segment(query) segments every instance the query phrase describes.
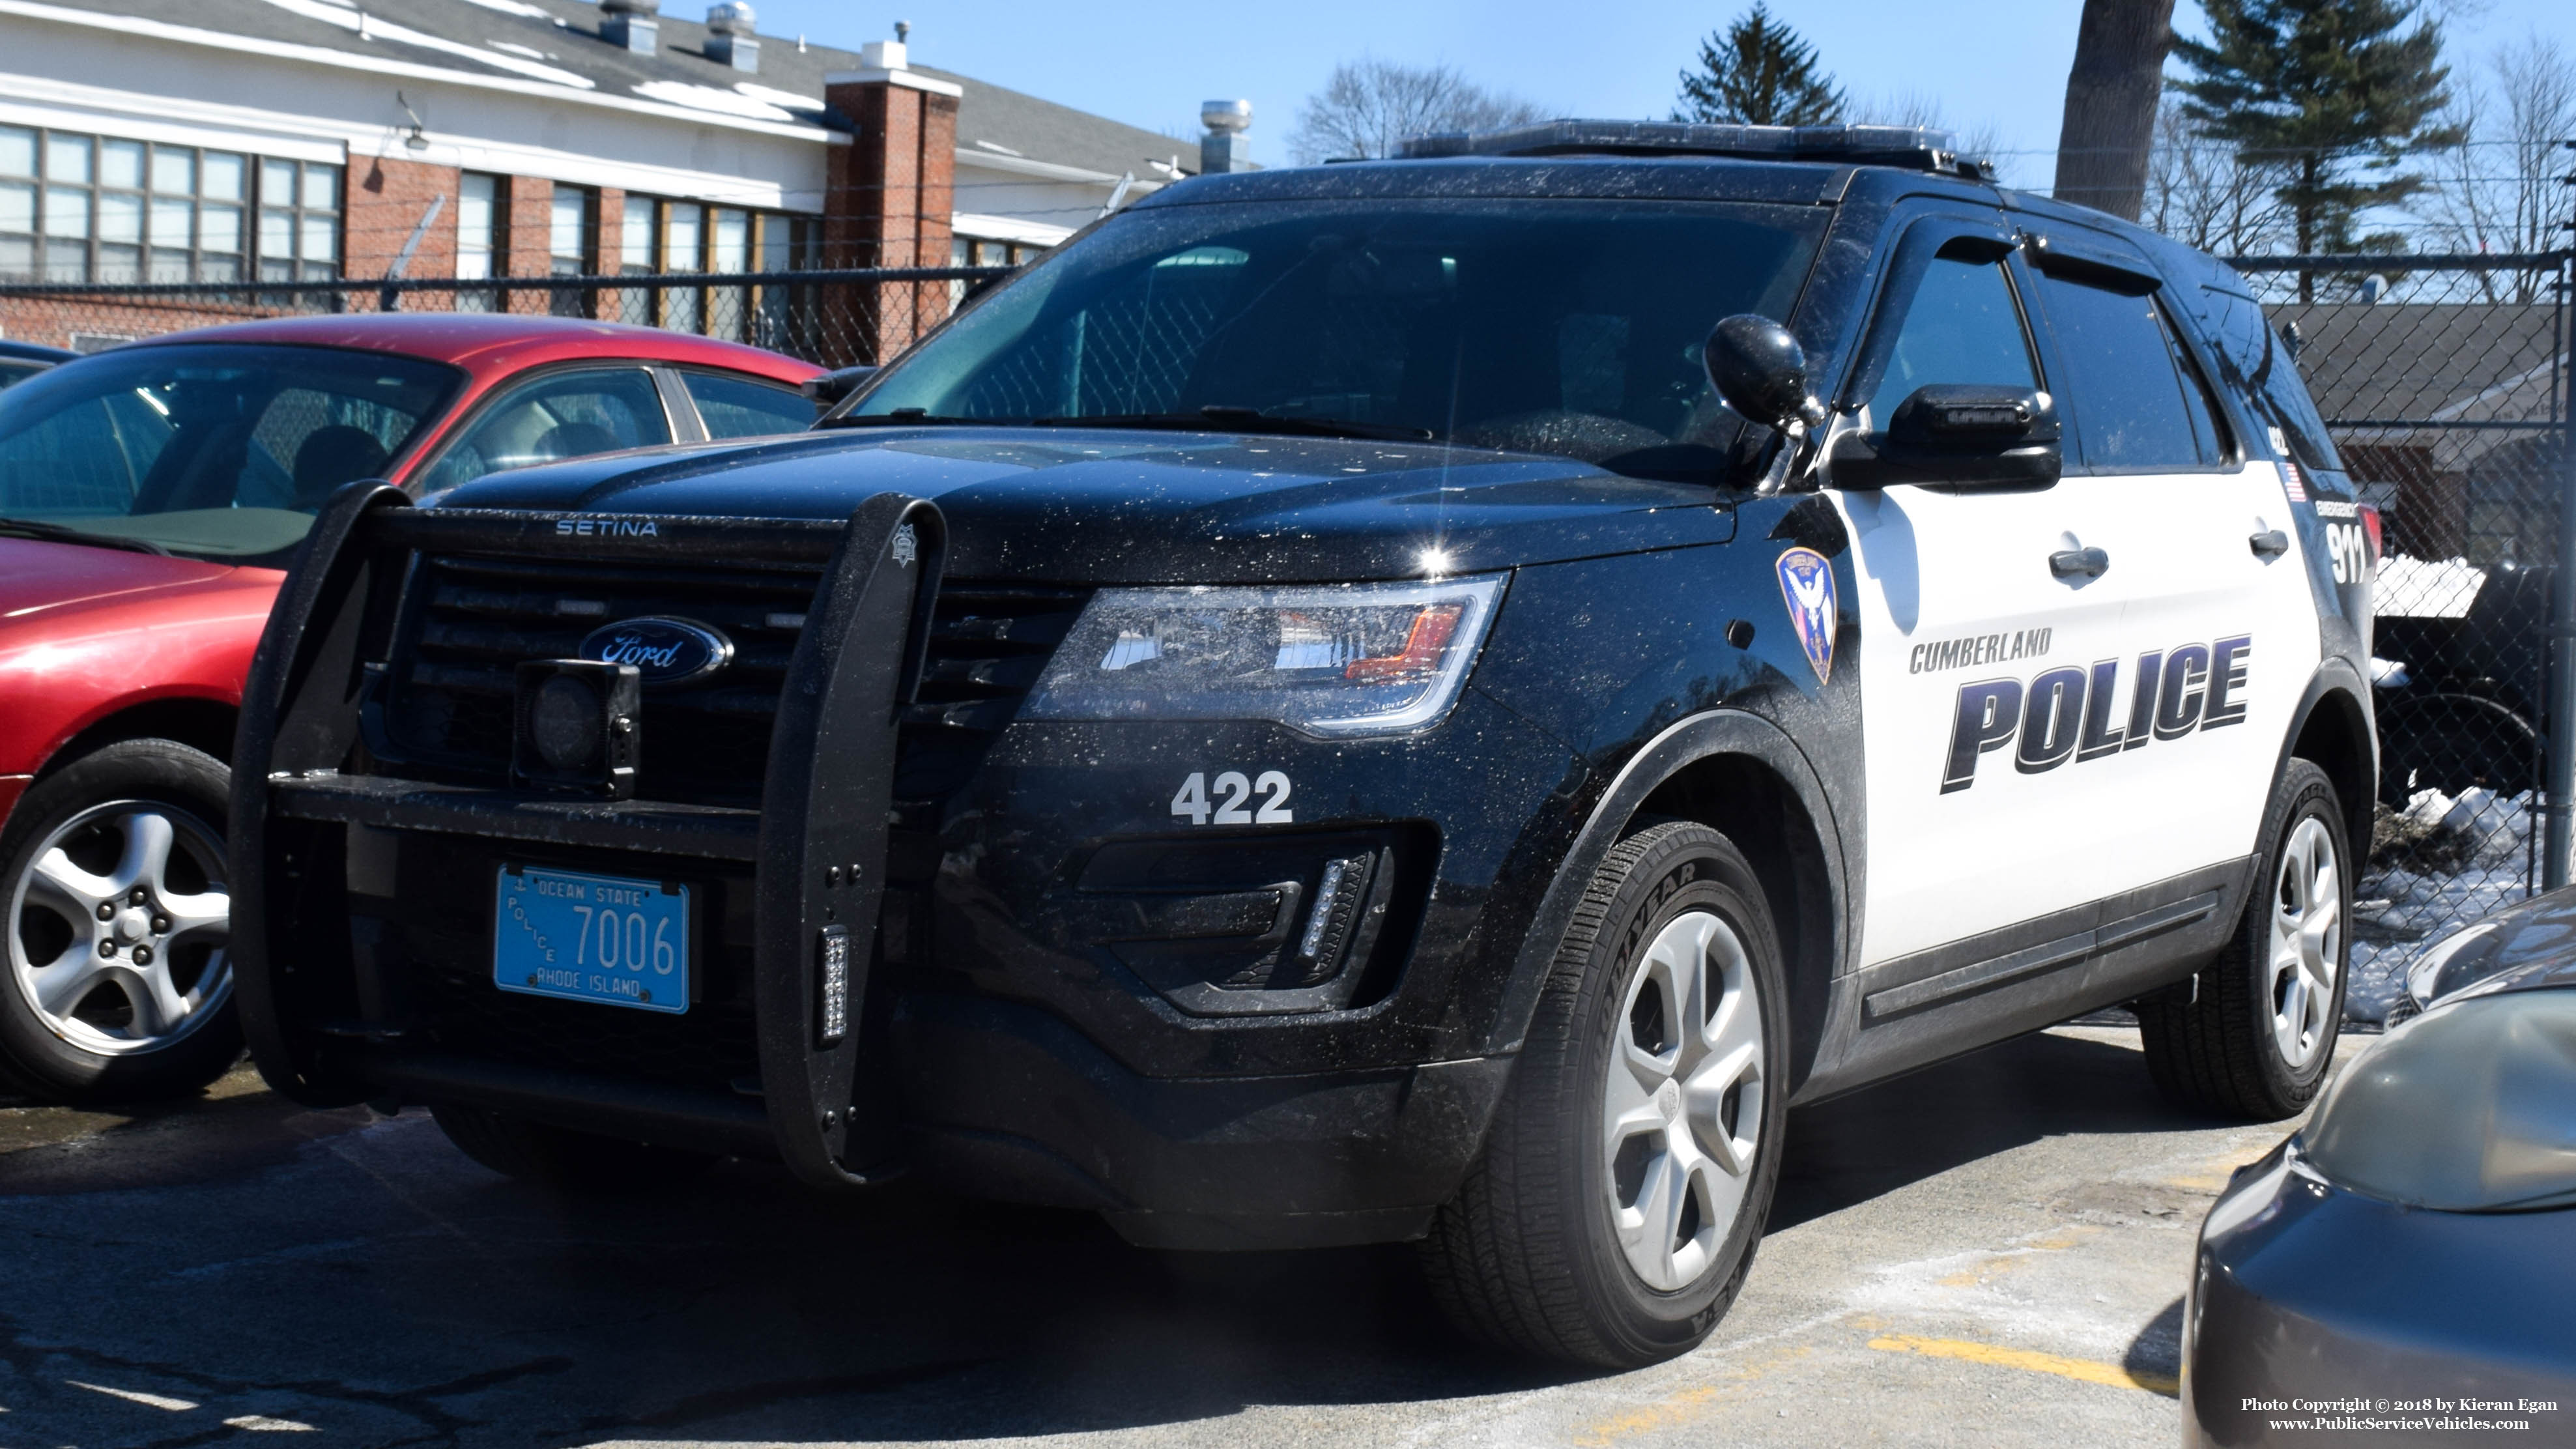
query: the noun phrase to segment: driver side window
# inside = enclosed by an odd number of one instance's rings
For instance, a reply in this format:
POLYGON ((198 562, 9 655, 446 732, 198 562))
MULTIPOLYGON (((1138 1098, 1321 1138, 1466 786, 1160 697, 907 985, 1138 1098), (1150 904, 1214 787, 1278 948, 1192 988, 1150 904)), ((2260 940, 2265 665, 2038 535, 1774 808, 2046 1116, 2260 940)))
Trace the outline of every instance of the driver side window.
POLYGON ((643 367, 625 366, 554 373, 519 385, 488 406, 447 449, 425 478, 423 493, 456 486, 493 472, 629 448, 665 444, 674 440, 651 372, 643 367))
POLYGON ((2033 389, 2039 386, 2029 341, 2001 262, 1942 256, 1934 258, 1909 306, 1885 370, 1868 402, 1870 428, 1884 433, 1897 408, 1916 390, 1927 385, 1978 384, 2033 389))

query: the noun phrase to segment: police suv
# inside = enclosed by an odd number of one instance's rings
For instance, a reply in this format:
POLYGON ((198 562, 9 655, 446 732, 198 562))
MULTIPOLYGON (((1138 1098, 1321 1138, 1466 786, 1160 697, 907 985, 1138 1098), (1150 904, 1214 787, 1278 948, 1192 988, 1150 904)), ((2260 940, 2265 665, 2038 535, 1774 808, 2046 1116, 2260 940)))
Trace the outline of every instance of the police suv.
POLYGON ((245 713, 233 804, 233 939, 246 1028, 267 1079, 305 1103, 426 1103, 461 1149, 499 1171, 573 1186, 640 1181, 724 1154, 774 1156, 806 1182, 845 1189, 909 1171, 962 1194, 1095 1210, 1137 1244, 1207 1250, 1419 1240, 1425 1272, 1462 1326, 1503 1346, 1608 1366, 1669 1357, 1703 1339, 1745 1279, 1780 1170, 1785 1110, 2099 1007, 2134 1002, 2155 1081, 2181 1102, 2261 1120, 2293 1114, 2315 1091, 2337 1036, 2353 872, 2367 842, 2375 753, 2365 669, 2373 526, 2244 282, 2211 259, 2099 214, 1997 189, 1937 131, 1563 122, 1413 143, 1399 159, 1193 179, 1129 207, 986 294, 865 384, 810 436, 635 452, 498 475, 425 500, 354 484, 324 512, 263 640, 245 713))

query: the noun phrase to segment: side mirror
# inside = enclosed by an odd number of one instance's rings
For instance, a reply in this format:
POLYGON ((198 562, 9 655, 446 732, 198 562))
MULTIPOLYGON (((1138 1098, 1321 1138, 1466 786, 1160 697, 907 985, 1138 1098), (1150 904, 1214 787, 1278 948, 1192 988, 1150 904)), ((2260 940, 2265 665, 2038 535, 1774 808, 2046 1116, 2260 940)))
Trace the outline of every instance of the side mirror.
POLYGON ((814 402, 819 411, 827 411, 848 397, 873 378, 878 368, 872 365, 861 365, 839 369, 810 378, 799 384, 799 392, 814 402))
POLYGON ((1876 489, 1899 483, 1962 487, 2045 487, 2057 481, 2062 471, 2061 430, 2052 399, 2044 391, 1993 385, 1930 385, 1914 391, 1898 406, 1881 436, 1850 433, 1836 440, 1827 463, 1832 486, 1845 489, 1876 489))
POLYGON ((1703 361, 1714 388, 1729 407, 1744 418, 1794 435, 1821 425, 1827 416, 1825 406, 1811 394, 1803 350, 1787 329, 1775 321, 1755 314, 1740 314, 1720 320, 1703 346, 1703 361))

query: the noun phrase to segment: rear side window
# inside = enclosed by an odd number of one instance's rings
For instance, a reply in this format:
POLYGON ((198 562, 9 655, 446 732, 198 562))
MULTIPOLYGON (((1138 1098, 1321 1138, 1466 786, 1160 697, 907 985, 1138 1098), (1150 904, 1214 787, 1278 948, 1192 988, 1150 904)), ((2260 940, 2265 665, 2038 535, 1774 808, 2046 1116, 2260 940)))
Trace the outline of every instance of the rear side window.
POLYGON ((1979 384, 2035 389, 2038 385, 2026 335, 2001 263, 1942 256, 1932 262, 1909 305, 1885 370, 1869 401, 1871 427, 1884 430, 1901 402, 1919 388, 1930 385, 1979 384))
POLYGON ((629 448, 670 443, 673 439, 652 373, 641 367, 622 366, 555 373, 517 386, 480 412, 461 437, 449 446, 426 478, 426 491, 453 487, 489 473, 629 448))
POLYGON ((692 372, 682 374, 686 387, 697 406, 710 438, 718 440, 804 431, 812 426, 818 414, 813 403, 797 391, 776 384, 737 377, 692 372))
POLYGON ((2040 282, 2043 306, 2069 373, 2065 386, 2080 435, 2082 460, 2087 469, 2121 471, 2198 469, 2218 465, 2222 453, 2205 395, 2179 356, 2178 344, 2151 295, 2137 295, 2045 273, 2040 282))
POLYGON ((2261 421, 2282 430, 2298 463, 2312 470, 2341 471, 2342 465, 2323 419, 2295 367, 2288 349, 2281 345, 2259 302, 2215 287, 2203 287, 2197 295, 2198 317, 2225 373, 2252 401, 2261 421))

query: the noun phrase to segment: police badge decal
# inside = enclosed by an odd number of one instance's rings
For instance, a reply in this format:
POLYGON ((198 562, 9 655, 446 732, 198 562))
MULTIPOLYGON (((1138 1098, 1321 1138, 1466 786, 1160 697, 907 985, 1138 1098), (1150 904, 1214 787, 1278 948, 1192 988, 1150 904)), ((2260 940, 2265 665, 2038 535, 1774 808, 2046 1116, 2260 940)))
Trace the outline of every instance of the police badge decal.
POLYGON ((1820 684, 1830 682, 1838 620, 1836 586, 1830 562, 1815 550, 1795 546, 1779 555, 1776 566, 1787 611, 1804 653, 1816 671, 1820 684))

